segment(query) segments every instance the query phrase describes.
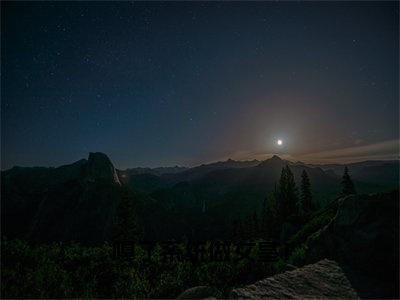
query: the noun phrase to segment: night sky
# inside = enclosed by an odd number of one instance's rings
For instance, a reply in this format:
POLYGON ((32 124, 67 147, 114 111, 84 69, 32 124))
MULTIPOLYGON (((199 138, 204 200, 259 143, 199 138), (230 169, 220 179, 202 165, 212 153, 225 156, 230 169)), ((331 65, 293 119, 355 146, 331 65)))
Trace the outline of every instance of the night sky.
POLYGON ((2 169, 14 166, 56 166, 87 157, 88 152, 99 151, 108 154, 117 167, 191 165, 230 158, 237 159, 265 159, 275 152, 290 159, 314 162, 343 162, 370 159, 389 159, 398 157, 399 133, 399 7, 398 2, 223 2, 77 2, 2 2, 1 115, 2 169), (282 146, 276 144, 277 139, 282 139, 282 146))

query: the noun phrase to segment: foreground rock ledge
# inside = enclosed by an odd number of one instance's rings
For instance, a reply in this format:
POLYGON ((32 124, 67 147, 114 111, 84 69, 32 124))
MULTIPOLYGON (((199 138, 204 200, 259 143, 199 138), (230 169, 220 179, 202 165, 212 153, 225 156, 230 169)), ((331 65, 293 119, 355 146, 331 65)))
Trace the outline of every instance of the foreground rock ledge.
POLYGON ((232 298, 264 299, 268 298, 277 299, 283 299, 294 298, 298 299, 311 298, 337 298, 352 299, 359 298, 340 266, 334 261, 324 259, 314 264, 308 265, 298 269, 273 276, 257 282, 251 285, 233 289, 230 296, 232 298))

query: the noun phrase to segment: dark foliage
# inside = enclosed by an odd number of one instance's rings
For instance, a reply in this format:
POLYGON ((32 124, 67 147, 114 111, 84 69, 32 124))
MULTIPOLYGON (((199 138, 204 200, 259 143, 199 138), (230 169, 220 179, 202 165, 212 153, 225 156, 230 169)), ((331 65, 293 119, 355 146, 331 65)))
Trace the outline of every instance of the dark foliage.
POLYGON ((304 169, 301 176, 301 193, 300 198, 299 207, 301 214, 306 215, 310 214, 314 209, 314 206, 312 200, 311 186, 309 178, 307 173, 304 169))
POLYGON ((288 165, 283 168, 279 182, 278 188, 275 194, 277 205, 277 213, 279 221, 283 223, 288 220, 292 216, 298 214, 297 204, 298 200, 296 186, 293 174, 290 169, 288 165))
POLYGON ((355 188, 353 183, 350 177, 349 172, 347 166, 344 169, 344 173, 342 179, 342 195, 347 195, 356 194, 355 188))
POLYGON ((2 251, 1 294, 2 298, 175 298, 184 290, 193 286, 204 285, 213 286, 224 293, 227 298, 231 287, 243 284, 248 284, 280 271, 282 266, 280 261, 274 264, 257 262, 254 258, 257 249, 251 254, 252 259, 238 262, 214 262, 193 264, 187 261, 174 260, 167 263, 163 261, 160 248, 156 247, 151 263, 146 262, 146 252, 138 247, 133 261, 121 261, 112 259, 112 246, 106 242, 103 246, 87 247, 72 243, 66 244, 56 243, 50 244, 32 245, 20 240, 4 241, 2 244, 2 251))

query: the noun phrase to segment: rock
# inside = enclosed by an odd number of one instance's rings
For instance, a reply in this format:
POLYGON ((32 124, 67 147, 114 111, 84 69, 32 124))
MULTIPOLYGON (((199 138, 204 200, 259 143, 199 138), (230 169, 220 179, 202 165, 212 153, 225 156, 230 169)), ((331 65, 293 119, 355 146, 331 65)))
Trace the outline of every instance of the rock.
POLYGON ((289 263, 285 264, 284 269, 284 271, 292 271, 297 269, 297 267, 291 264, 287 264, 289 263))
POLYGON ((315 264, 308 265, 298 269, 273 276, 257 282, 251 285, 233 289, 229 298, 268 299, 288 299, 321 298, 325 299, 330 298, 356 299, 358 296, 340 266, 334 261, 325 259, 315 264))
POLYGON ((399 260, 398 249, 399 251, 399 222, 398 215, 399 209, 398 192, 391 193, 367 195, 354 195, 345 197, 340 200, 337 214, 331 222, 325 227, 307 240, 307 255, 309 262, 325 258, 331 258, 339 262, 361 270, 372 275, 381 276, 387 275, 389 271, 393 274, 398 273, 397 267, 399 260))
POLYGON ((311 263, 324 258, 332 259, 349 269, 348 278, 352 281, 359 283, 353 285, 361 297, 376 298, 399 298, 399 275, 398 271, 399 261, 399 192, 395 192, 366 195, 352 195, 340 199, 337 214, 330 223, 318 232, 308 238, 306 245, 306 254, 307 262, 311 263), (373 286, 365 282, 374 282, 373 286), (360 273, 364 279, 360 280, 360 273))
POLYGON ((196 286, 198 287, 193 287, 188 289, 182 293, 176 298, 178 299, 214 299, 219 298, 223 295, 222 294, 219 290, 213 287, 205 286, 196 286))
POLYGON ((85 167, 85 177, 87 181, 92 182, 100 179, 110 181, 116 184, 121 185, 116 171, 111 161, 106 154, 98 152, 94 153, 90 152, 87 164, 85 167))

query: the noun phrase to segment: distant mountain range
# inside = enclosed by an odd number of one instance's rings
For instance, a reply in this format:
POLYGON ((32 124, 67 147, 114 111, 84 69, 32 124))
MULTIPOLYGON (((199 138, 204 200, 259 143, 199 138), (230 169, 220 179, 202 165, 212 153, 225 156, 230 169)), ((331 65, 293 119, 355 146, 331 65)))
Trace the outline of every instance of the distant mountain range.
MULTIPOLYGON (((100 153, 90 153, 88 159, 83 159, 71 164, 55 168, 35 167, 31 168, 15 167, 1 172, 2 220, 2 232, 9 237, 21 237, 33 240, 49 241, 58 240, 75 240, 93 243, 110 239, 116 210, 123 193, 127 190, 137 203, 138 215, 147 235, 152 238, 178 237, 201 234, 208 237, 219 236, 227 229, 232 220, 259 210, 263 199, 271 193, 279 179, 282 167, 289 164, 299 184, 301 171, 306 170, 310 178, 314 200, 321 207, 339 194, 343 165, 311 165, 287 161, 275 156, 264 161, 238 161, 230 160, 203 165, 191 168, 178 167, 166 168, 137 168, 122 170, 116 170, 107 155, 100 153)), ((348 165, 357 190, 361 192, 376 192, 397 188, 399 180, 399 161, 367 161, 348 165)))
MULTIPOLYGON (((181 182, 204 183, 213 183, 221 186, 242 184, 240 185, 257 185, 262 184, 270 187, 278 181, 282 167, 288 164, 293 170, 299 182, 301 171, 304 169, 310 173, 311 181, 318 185, 331 183, 336 184, 343 174, 345 164, 339 164, 315 165, 283 160, 275 155, 269 159, 262 161, 255 160, 247 161, 235 161, 230 159, 225 161, 207 164, 191 168, 180 167, 148 169, 143 168, 137 169, 117 170, 121 181, 136 188, 149 192, 159 188, 170 187, 174 184, 181 182)), ((388 188, 396 186, 399 181, 399 161, 392 160, 390 161, 369 161, 347 164, 351 175, 355 181, 359 181, 362 186, 366 184, 371 184, 377 187, 388 188)))

